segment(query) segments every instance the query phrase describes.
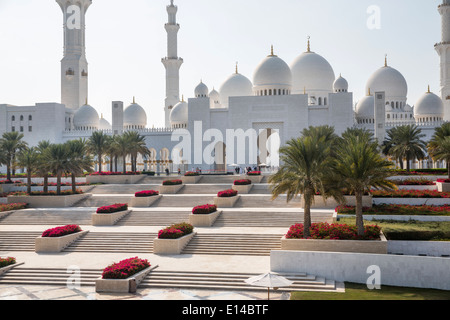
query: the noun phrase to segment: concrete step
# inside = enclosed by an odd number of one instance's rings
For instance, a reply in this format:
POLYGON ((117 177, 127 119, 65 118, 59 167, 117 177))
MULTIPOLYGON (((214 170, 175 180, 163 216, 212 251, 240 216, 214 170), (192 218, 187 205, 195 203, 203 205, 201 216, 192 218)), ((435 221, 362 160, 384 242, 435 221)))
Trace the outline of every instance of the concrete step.
MULTIPOLYGON (((181 288, 217 290, 267 291, 267 288, 254 287, 245 283, 246 279, 258 275, 251 273, 234 273, 204 272, 166 271, 155 269, 141 283, 139 288, 181 288)), ((16 267, 0 277, 0 285, 32 285, 65 286, 72 275, 74 274, 68 273, 66 269, 42 269, 26 268, 16 267)), ((302 274, 279 274, 294 282, 289 288, 280 288, 280 291, 317 291, 336 292, 336 283, 332 281, 310 275, 302 274)), ((94 286, 97 278, 101 276, 102 270, 98 269, 81 269, 79 283, 82 286, 94 286)))
POLYGON ((35 238, 39 237, 43 232, 26 232, 20 231, 16 232, 10 231, 0 231, 0 252, 5 251, 7 252, 12 251, 35 251, 35 238))

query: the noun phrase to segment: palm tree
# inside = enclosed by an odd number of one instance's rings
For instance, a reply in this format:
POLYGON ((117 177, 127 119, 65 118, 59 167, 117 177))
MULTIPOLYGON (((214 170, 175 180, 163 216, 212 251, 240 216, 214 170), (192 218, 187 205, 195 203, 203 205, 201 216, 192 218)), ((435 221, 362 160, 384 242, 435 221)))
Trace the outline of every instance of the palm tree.
POLYGON ((320 128, 316 131, 310 127, 310 131, 300 138, 289 140, 286 146, 280 147, 280 159, 282 164, 279 171, 269 178, 273 200, 282 194, 286 194, 288 203, 300 194, 301 194, 304 200, 304 238, 310 237, 311 217, 311 206, 314 200, 314 196, 318 192, 325 197, 329 194, 329 190, 323 182, 326 176, 330 174, 330 156, 332 143, 333 139, 326 135, 319 135, 320 128))
POLYGON ((71 166, 69 159, 69 152, 67 144, 52 144, 44 151, 42 159, 47 163, 49 171, 55 174, 57 178, 57 195, 61 195, 61 179, 62 175, 66 172, 70 172, 71 166))
POLYGON ((137 160, 138 154, 145 156, 150 154, 150 152, 146 145, 145 138, 145 137, 134 131, 129 131, 123 134, 125 135, 129 143, 129 152, 131 156, 131 160, 132 166, 131 171, 136 172, 137 170, 137 160))
POLYGON ((22 140, 24 135, 17 132, 5 132, 0 140, 0 149, 2 153, 4 153, 5 162, 7 169, 7 181, 11 181, 11 169, 13 168, 15 159, 16 153, 22 151, 27 147, 27 143, 22 140))
POLYGON ((406 167, 407 172, 410 172, 410 160, 418 159, 419 160, 424 159, 426 155, 426 143, 422 140, 425 136, 417 126, 413 125, 406 125, 393 128, 387 131, 388 139, 385 140, 383 144, 383 151, 385 155, 388 155, 400 160, 401 164, 406 159, 407 169, 406 167))
POLYGON ((27 148, 18 153, 18 158, 17 156, 18 164, 18 165, 26 169, 27 175, 27 193, 30 194, 31 192, 31 186, 32 180, 31 182, 32 174, 38 170, 40 164, 39 159, 39 155, 35 148, 31 147, 33 148, 27 148))
POLYGON ((48 192, 48 186, 49 170, 47 164, 43 159, 43 155, 46 149, 51 145, 50 141, 46 140, 48 141, 40 141, 37 146, 36 150, 39 156, 39 168, 38 166, 37 171, 43 178, 43 192, 46 193, 48 192))
POLYGON ((95 131, 89 139, 87 144, 87 148, 89 152, 97 156, 98 168, 98 170, 101 174, 102 170, 102 166, 103 156, 107 151, 108 145, 108 136, 101 131, 95 131))
POLYGON ((73 140, 66 142, 68 153, 69 171, 71 175, 72 185, 72 192, 75 193, 76 191, 76 177, 83 174, 84 171, 93 172, 93 161, 90 155, 87 154, 88 147, 85 141, 81 139, 73 140))
POLYGON ((127 135, 123 134, 115 137, 115 141, 116 153, 118 156, 122 157, 123 165, 123 174, 126 174, 126 159, 127 157, 130 153, 130 144, 127 135))
POLYGON ((446 121, 442 126, 435 129, 435 132, 432 138, 428 144, 428 151, 430 155, 434 161, 446 161, 447 164, 448 176, 450 180, 450 123, 446 121))
POLYGON ((382 157, 378 150, 378 143, 367 132, 360 134, 356 131, 347 130, 343 135, 343 138, 337 143, 332 168, 333 173, 331 180, 335 181, 355 194, 356 202, 356 224, 358 231, 358 235, 364 236, 364 226, 362 210, 362 198, 364 193, 369 192, 373 188, 378 188, 386 190, 390 190, 395 189, 395 185, 387 178, 392 175, 391 169, 392 163, 382 157))

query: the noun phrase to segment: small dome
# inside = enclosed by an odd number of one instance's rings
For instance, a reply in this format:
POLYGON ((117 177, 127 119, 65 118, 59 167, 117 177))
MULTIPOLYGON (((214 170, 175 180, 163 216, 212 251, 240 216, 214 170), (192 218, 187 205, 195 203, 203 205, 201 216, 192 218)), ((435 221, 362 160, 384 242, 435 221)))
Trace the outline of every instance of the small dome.
POLYGON ((357 104, 356 109, 356 117, 359 118, 369 118, 373 119, 374 117, 374 111, 375 101, 374 96, 370 95, 363 97, 357 104))
POLYGON ((335 93, 342 92, 348 92, 348 84, 347 80, 340 75, 339 78, 337 78, 333 85, 334 91, 335 93))
POLYGON ((201 81, 199 85, 195 88, 195 96, 196 98, 203 97, 208 97, 208 92, 209 90, 207 86, 201 81))
POLYGON ((99 127, 97 127, 101 130, 111 130, 112 128, 111 124, 105 119, 104 120, 103 115, 101 115, 101 117, 99 121, 99 127))
POLYGON ((294 94, 303 94, 305 91, 309 93, 329 93, 333 92, 333 84, 336 78, 333 69, 327 60, 318 54, 309 51, 302 54, 294 60, 291 66, 293 80, 292 81, 293 88, 292 90, 294 94))
POLYGON ((431 92, 427 92, 419 99, 415 106, 414 111, 415 116, 433 116, 444 117, 444 106, 441 98, 435 94, 431 92))
POLYGON ((96 110, 91 106, 87 104, 84 104, 75 114, 73 120, 74 125, 76 129, 98 129, 99 125, 99 116, 96 110))
POLYGON ((188 121, 188 103, 184 101, 181 101, 172 108, 170 115, 170 122, 172 126, 185 125, 187 125, 188 121))
POLYGON ((390 67, 386 64, 385 66, 377 70, 369 79, 366 86, 366 91, 370 90, 372 92, 385 92, 387 101, 394 100, 406 100, 408 89, 407 83, 405 79, 401 73, 395 69, 390 67))
POLYGON ((220 90, 220 103, 224 106, 228 106, 229 97, 233 97, 252 96, 253 94, 253 85, 251 81, 246 77, 236 72, 227 78, 225 82, 221 85, 220 90))
POLYGON ((145 128, 147 125, 147 116, 145 110, 138 104, 133 101, 133 103, 124 110, 124 127, 139 128, 145 128))
POLYGON ((219 92, 214 89, 209 93, 210 100, 211 99, 214 103, 215 104, 216 104, 220 103, 220 96, 219 92))
POLYGON ((286 89, 291 90, 292 86, 292 75, 291 71, 289 67, 282 59, 277 56, 273 54, 273 48, 272 53, 262 61, 256 69, 254 75, 253 80, 254 90, 255 92, 262 89, 286 89))

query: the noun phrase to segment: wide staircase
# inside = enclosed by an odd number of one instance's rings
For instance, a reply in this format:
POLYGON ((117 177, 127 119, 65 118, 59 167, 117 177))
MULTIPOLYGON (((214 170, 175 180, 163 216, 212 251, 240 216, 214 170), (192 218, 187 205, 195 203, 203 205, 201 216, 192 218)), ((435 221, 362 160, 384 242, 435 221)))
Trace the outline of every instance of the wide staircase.
MULTIPOLYGON (((271 251, 281 249, 281 238, 291 225, 303 222, 303 213, 300 207, 300 198, 287 204, 285 195, 273 200, 268 186, 263 179, 262 184, 255 184, 250 194, 243 194, 233 208, 224 208, 212 228, 196 228, 197 234, 184 249, 181 256, 185 255, 191 257, 217 256, 268 257, 271 251)), ((153 254, 153 242, 157 235, 157 230, 175 223, 188 222, 190 211, 195 206, 214 202, 214 197, 219 191, 231 188, 233 181, 240 178, 235 176, 204 176, 200 183, 185 185, 177 195, 164 195, 149 208, 131 208, 132 212, 119 221, 115 226, 92 230, 62 251, 67 254, 90 253, 97 255, 102 253, 153 254), (150 227, 149 232, 141 227, 150 227)), ((20 210, 0 219, 0 230, 2 226, 21 226, 23 230, 27 230, 26 226, 45 226, 60 226, 70 224, 78 224, 82 227, 92 225, 91 218, 97 207, 117 203, 128 203, 133 197, 135 192, 145 190, 158 190, 165 177, 145 177, 136 185, 99 185, 91 188, 92 197, 77 203, 76 207, 59 209, 32 209, 20 210)), ((188 288, 242 290, 262 290, 247 285, 242 281, 256 274, 221 273, 201 270, 194 272, 164 270, 164 266, 160 266, 144 280, 140 287, 165 288, 188 288)), ((68 275, 65 269, 43 269, 20 266, 0 277, 0 284, 32 284, 65 285, 68 275)), ((42 232, 32 231, 10 231, 0 232, 0 252, 34 251, 34 241, 42 232)), ((306 290, 337 291, 336 285, 333 281, 317 278, 310 275, 288 275, 295 283, 289 290, 306 290)), ((82 269, 81 285, 94 285, 94 280, 101 275, 101 270, 82 269)), ((332 212, 316 210, 312 214, 313 222, 332 221, 332 212)))

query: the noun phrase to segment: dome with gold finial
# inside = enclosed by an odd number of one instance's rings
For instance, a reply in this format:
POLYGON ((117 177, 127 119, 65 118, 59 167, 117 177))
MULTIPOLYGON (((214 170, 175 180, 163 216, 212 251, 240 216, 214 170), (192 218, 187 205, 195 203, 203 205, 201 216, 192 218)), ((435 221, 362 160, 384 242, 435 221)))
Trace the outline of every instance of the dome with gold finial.
POLYGON ((438 96, 430 91, 430 87, 428 85, 428 91, 420 97, 416 104, 414 108, 414 115, 417 120, 418 117, 422 118, 426 117, 433 118, 437 117, 441 121, 444 116, 444 107, 442 99, 438 96))
POLYGON ((236 63, 236 68, 235 73, 232 74, 224 81, 219 90, 220 96, 220 104, 224 107, 228 107, 230 97, 234 97, 251 96, 253 95, 253 85, 251 81, 246 77, 238 72, 238 66, 236 63))
POLYGON ((74 126, 76 130, 95 130, 99 128, 99 116, 97 112, 93 107, 89 105, 86 98, 86 104, 81 107, 77 110, 74 116, 73 121, 74 126))
POLYGON ((142 129, 146 127, 147 125, 147 116, 145 111, 140 105, 136 103, 135 98, 134 96, 132 104, 127 107, 124 111, 124 127, 128 129, 142 129))

